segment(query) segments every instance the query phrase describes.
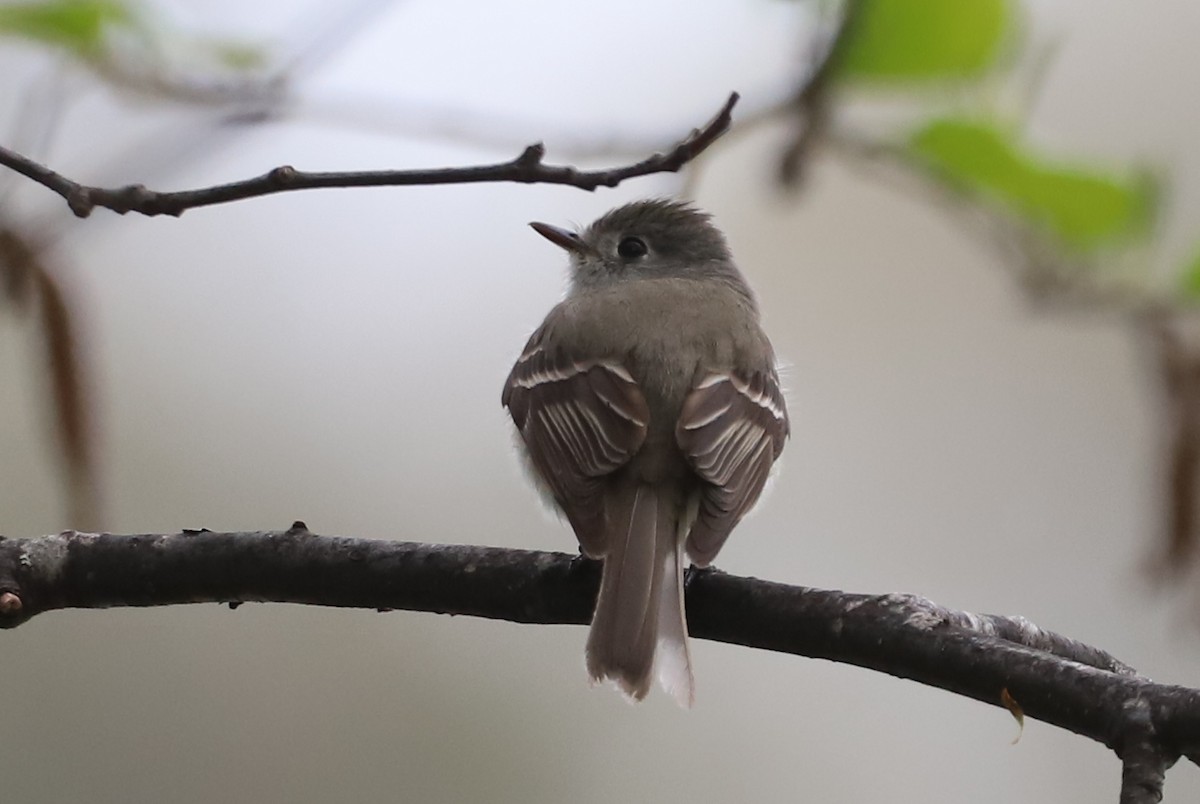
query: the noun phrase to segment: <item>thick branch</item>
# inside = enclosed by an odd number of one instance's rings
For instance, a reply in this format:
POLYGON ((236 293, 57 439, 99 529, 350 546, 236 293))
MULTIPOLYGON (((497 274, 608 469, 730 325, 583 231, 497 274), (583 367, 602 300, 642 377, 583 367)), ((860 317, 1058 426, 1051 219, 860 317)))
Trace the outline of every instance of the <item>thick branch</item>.
MULTIPOLYGON (((599 580, 598 563, 564 554, 470 546, 447 546, 315 536, 299 522, 288 531, 241 533, 184 532, 179 534, 118 536, 68 532, 52 537, 0 540, 0 626, 13 627, 52 609, 166 605, 183 603, 269 601, 388 610, 401 609, 468 615, 526 623, 584 624, 589 620, 599 580)), ((1200 690, 1153 683, 1102 651, 1040 629, 1021 618, 982 616, 944 609, 922 599, 904 595, 863 595, 790 586, 693 568, 688 574, 686 600, 690 632, 695 637, 848 663, 911 679, 1001 707, 1004 690, 1026 714, 1104 743, 1122 755, 1130 789, 1151 790, 1156 768, 1164 769, 1180 755, 1200 758, 1200 690)))
POLYGON ((98 206, 123 214, 133 211, 147 216, 166 215, 178 216, 188 209, 295 190, 336 187, 396 186, 498 182, 541 183, 568 185, 591 191, 601 186, 613 187, 628 179, 663 172, 676 172, 703 151, 728 130, 739 95, 733 92, 714 118, 688 135, 667 152, 655 154, 633 164, 615 168, 586 171, 567 165, 549 165, 542 162, 546 150, 541 143, 529 146, 514 160, 487 165, 430 169, 333 172, 304 172, 289 166, 280 166, 258 177, 200 189, 174 192, 156 192, 137 184, 119 188, 102 188, 82 185, 14 151, 0 147, 0 163, 60 194, 78 217, 86 217, 98 206))
POLYGON ((1175 757, 1166 755, 1157 743, 1152 712, 1147 702, 1139 698, 1126 702, 1128 725, 1122 745, 1116 747, 1117 753, 1121 756, 1123 765, 1120 804, 1157 804, 1162 800, 1165 771, 1175 762, 1175 757))

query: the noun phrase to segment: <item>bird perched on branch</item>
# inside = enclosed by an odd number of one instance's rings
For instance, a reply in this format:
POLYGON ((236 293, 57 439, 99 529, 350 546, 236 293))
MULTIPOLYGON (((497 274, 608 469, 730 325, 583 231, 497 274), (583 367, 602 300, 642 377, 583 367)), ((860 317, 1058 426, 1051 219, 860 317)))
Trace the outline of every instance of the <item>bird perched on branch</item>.
POLYGON ((572 526, 584 555, 604 560, 600 590, 586 647, 587 670, 594 681, 612 680, 634 700, 646 696, 654 674, 681 705, 692 705, 694 688, 683 603, 683 554, 700 567, 711 563, 735 526, 757 501, 790 430, 771 345, 761 326, 754 296, 733 261, 725 239, 706 214, 683 202, 647 199, 614 209, 579 233, 538 222, 530 226, 570 254, 570 289, 530 338, 504 386, 502 401, 512 415, 534 475, 572 526))

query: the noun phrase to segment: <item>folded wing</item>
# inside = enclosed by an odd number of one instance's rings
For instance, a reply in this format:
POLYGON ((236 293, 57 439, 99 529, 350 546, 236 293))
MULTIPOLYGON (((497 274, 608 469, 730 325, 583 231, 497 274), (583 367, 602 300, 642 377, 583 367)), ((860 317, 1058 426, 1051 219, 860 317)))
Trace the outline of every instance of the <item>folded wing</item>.
POLYGON ((771 466, 782 451, 789 427, 785 403, 775 371, 744 373, 739 372, 712 374, 702 379, 685 399, 676 428, 676 440, 689 465, 703 481, 697 516, 687 540, 687 551, 693 562, 704 567, 715 558, 732 529, 756 502, 767 480, 771 466))
POLYGON ((529 458, 572 525, 585 554, 595 558, 603 557, 608 550, 605 542, 603 478, 624 465, 642 447, 650 414, 644 396, 627 370, 619 362, 602 360, 580 360, 544 349, 536 332, 506 381, 502 398, 528 448, 529 458))

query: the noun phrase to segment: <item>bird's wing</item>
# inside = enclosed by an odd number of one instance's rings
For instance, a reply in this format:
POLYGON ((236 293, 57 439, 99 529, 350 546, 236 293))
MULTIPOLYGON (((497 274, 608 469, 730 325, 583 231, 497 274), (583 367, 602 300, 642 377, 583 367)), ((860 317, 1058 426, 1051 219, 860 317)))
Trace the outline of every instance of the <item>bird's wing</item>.
POLYGON ((600 558, 606 553, 604 519, 603 478, 628 462, 644 442, 650 413, 644 396, 631 375, 619 362, 608 360, 584 360, 550 350, 543 345, 540 330, 532 338, 510 374, 502 395, 502 403, 507 407, 527 447, 530 460, 570 522, 586 555, 600 558))
POLYGON ((733 528, 755 503, 765 485, 771 466, 782 451, 789 427, 785 403, 776 372, 768 371, 750 373, 736 372, 711 374, 703 378, 685 399, 676 428, 676 440, 689 465, 703 481, 698 512, 687 541, 687 553, 697 565, 706 566, 713 560, 733 528))

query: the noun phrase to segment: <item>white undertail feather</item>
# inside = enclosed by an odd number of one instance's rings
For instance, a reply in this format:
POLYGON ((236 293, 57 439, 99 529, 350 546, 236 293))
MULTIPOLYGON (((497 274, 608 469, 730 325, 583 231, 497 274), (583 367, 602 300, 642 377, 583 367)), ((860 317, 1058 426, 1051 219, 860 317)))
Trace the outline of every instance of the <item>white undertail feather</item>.
POLYGON ((683 566, 683 539, 687 536, 685 532, 674 537, 674 548, 663 557, 664 564, 658 611, 658 635, 657 656, 655 662, 656 674, 661 687, 683 707, 690 708, 694 703, 694 684, 684 607, 683 566))
POLYGON ((614 529, 609 533, 600 591, 587 644, 587 667, 594 682, 613 680, 624 693, 636 700, 644 698, 656 673, 663 687, 683 706, 690 706, 693 699, 693 684, 684 617, 682 581, 682 544, 680 540, 678 516, 674 506, 649 485, 640 485, 617 492, 608 514, 614 529))

